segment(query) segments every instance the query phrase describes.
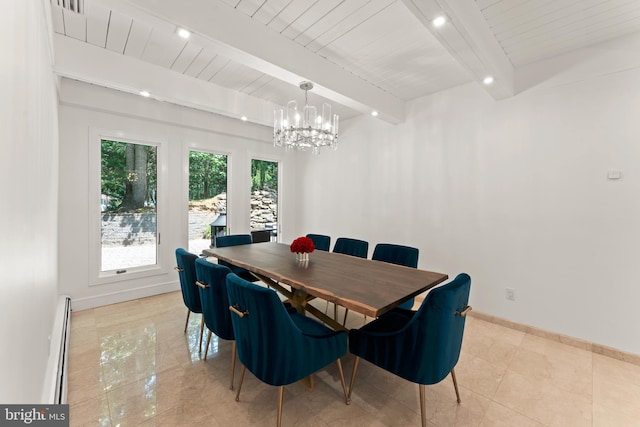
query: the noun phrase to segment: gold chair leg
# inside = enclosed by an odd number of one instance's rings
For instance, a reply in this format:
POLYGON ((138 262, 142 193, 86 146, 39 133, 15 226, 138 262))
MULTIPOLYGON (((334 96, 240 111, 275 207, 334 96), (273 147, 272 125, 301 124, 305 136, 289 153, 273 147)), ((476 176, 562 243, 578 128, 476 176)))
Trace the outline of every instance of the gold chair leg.
POLYGON ((344 376, 344 375, 342 366, 340 358, 336 360, 338 366, 339 372, 340 377, 344 395, 345 399, 345 404, 349 405, 351 403, 350 402, 347 396, 346 382, 344 376))
POLYGON ((458 404, 459 403, 461 403, 460 395, 459 392, 456 378, 454 369, 452 369, 451 373, 453 381, 457 399, 458 404))
POLYGON ((355 358, 353 371, 352 374, 348 393, 347 398, 347 405, 349 405, 351 401, 351 396, 354 384, 356 374, 360 358, 357 355, 355 358))
POLYGON ((186 333, 187 329, 190 316, 191 311, 187 308, 187 316, 185 324, 184 332, 186 333))
POLYGON ((243 364, 242 367, 239 382, 235 400, 238 401, 239 401, 239 397, 243 381, 246 368, 243 364))
POLYGON ((419 384, 420 403, 421 411, 421 419, 422 427, 426 427, 426 408, 425 389, 425 385, 423 384, 419 384))
POLYGON ((283 397, 284 390, 284 386, 280 385, 279 388, 278 406, 277 415, 277 427, 281 426, 282 415, 283 397))
POLYGON ((199 344, 199 355, 201 354, 202 350, 202 341, 205 323, 204 322, 204 316, 202 316, 201 321, 200 335, 199 344))
POLYGON ((233 384, 234 382, 235 369, 236 355, 236 351, 237 351, 236 347, 236 343, 237 342, 233 341, 232 346, 232 356, 231 373, 231 377, 230 390, 233 390, 234 386, 233 384))
POLYGON ((204 359, 206 362, 208 353, 211 337, 212 335, 212 331, 209 331, 208 334, 206 343, 205 348, 205 352, 204 359))

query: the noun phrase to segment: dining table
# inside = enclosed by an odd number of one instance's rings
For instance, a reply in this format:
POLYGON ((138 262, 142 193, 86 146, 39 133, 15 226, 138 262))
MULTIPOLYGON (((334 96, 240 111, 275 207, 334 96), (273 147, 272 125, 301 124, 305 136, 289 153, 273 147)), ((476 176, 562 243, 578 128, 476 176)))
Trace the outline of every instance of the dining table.
POLYGON ((285 296, 299 312, 307 311, 336 330, 345 329, 342 325, 308 302, 315 298, 319 298, 367 316, 378 317, 448 279, 446 274, 336 253, 324 251, 313 251, 307 261, 298 261, 287 243, 265 242, 219 248, 215 247, 203 251, 207 257, 213 257, 238 267, 244 268, 267 285, 285 296))

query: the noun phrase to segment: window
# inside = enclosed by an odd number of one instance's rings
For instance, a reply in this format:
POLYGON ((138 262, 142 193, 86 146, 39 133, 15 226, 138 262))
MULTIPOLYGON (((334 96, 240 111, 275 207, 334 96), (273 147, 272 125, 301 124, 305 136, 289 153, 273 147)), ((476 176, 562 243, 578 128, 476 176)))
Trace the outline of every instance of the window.
POLYGON ((276 240, 278 227, 278 162, 264 160, 252 159, 251 164, 251 194, 250 227, 252 231, 254 242, 276 240))
POLYGON ((157 224, 157 147, 149 145, 101 139, 101 193, 100 197, 101 209, 101 272, 114 271, 120 274, 126 269, 157 264, 157 245, 158 241, 157 224))
POLYGON ((90 181, 91 194, 90 201, 90 241, 93 245, 89 257, 92 285, 164 273, 166 268, 160 248, 163 208, 161 206, 164 201, 161 190, 164 179, 158 172, 166 168, 159 167, 163 145, 126 137, 119 133, 98 132, 92 130, 90 153, 91 158, 90 181))
POLYGON ((200 254, 203 250, 211 246, 216 235, 224 235, 226 231, 227 197, 227 155, 196 151, 189 151, 189 244, 188 249, 191 253, 200 254))

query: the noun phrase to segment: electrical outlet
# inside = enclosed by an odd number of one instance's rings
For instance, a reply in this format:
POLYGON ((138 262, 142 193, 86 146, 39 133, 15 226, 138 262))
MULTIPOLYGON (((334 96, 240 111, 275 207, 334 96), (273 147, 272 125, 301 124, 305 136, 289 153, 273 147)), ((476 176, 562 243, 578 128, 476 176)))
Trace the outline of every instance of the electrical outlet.
POLYGON ((506 288, 506 296, 507 300, 514 301, 515 301, 515 292, 513 288, 506 288))

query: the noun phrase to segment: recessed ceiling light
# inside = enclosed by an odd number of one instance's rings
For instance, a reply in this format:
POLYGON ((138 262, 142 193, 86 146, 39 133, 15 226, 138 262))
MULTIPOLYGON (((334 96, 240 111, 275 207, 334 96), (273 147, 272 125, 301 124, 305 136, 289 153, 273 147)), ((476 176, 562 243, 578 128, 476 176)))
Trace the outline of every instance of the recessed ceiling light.
POLYGON ((248 120, 247 116, 241 116, 241 118, 239 118, 243 121, 247 121, 248 120))
POLYGON ((375 117, 377 117, 379 113, 377 112, 379 111, 375 111, 375 110, 371 112, 371 115, 375 117))
POLYGON ((432 24, 436 27, 440 27, 444 25, 445 24, 447 20, 445 16, 441 15, 432 20, 432 24))
POLYGON ((491 85, 494 81, 494 77, 492 76, 488 76, 483 79, 483 84, 487 85, 491 85))
POLYGON ((184 39, 188 39, 189 38, 191 34, 190 31, 187 30, 183 28, 179 28, 177 31, 177 33, 180 37, 184 39))
POLYGON ((148 97, 150 96, 150 92, 149 92, 145 90, 141 90, 139 93, 140 95, 144 97, 148 97))

